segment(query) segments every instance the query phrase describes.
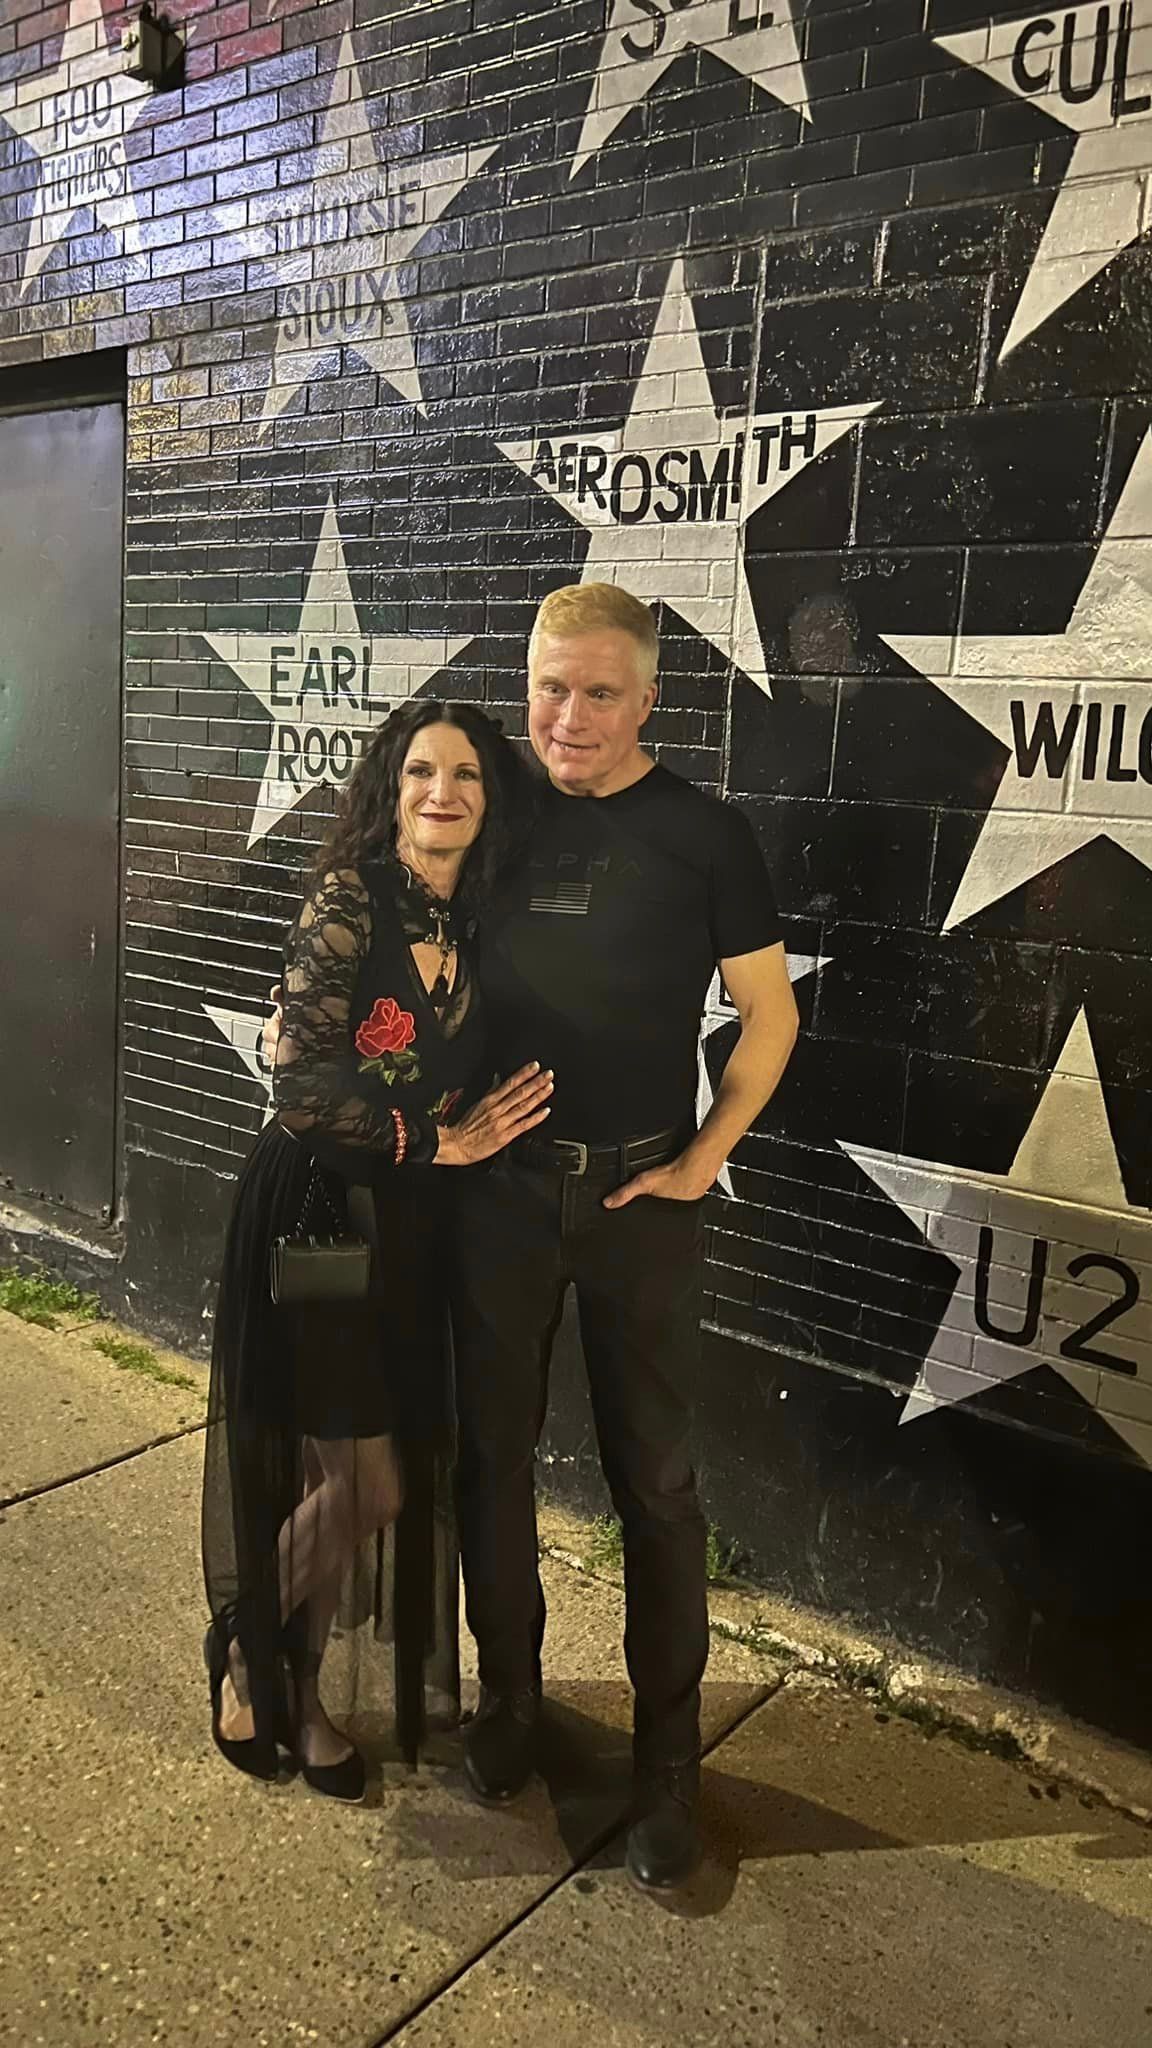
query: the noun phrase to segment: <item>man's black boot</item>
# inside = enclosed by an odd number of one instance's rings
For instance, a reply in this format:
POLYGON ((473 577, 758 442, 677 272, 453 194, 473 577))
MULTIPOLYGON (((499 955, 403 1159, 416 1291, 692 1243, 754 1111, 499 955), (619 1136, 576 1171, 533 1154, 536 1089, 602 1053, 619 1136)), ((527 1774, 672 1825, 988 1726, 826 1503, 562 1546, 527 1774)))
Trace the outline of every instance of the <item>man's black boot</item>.
POLYGON ((679 1765, 636 1768, 634 1815, 627 1842, 627 1870, 634 1883, 646 1890, 669 1890, 683 1883, 697 1867, 701 1854, 697 1820, 699 1797, 699 1761, 695 1760, 679 1765))
POLYGON ((535 1766, 540 1690, 533 1688, 511 1694, 499 1694, 482 1685, 476 1713, 464 1729, 465 1769, 473 1789, 483 1800, 503 1804, 515 1798, 526 1786, 535 1766))

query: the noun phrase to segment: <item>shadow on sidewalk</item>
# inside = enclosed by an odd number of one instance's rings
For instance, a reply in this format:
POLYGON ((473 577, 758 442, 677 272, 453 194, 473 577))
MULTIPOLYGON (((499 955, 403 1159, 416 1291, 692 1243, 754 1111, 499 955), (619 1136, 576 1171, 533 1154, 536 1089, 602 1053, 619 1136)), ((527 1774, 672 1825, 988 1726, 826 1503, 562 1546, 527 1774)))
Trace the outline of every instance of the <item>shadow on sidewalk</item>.
MULTIPOLYGON (((618 1682, 568 1683, 546 1698, 541 1723, 538 1777, 524 1797, 503 1808, 486 1806, 472 1794, 464 1775, 457 1741, 454 1756, 438 1744, 452 1798, 449 1808, 433 1814, 414 1790, 405 1801, 403 1781, 383 1793, 404 1854, 444 1864, 459 1881, 491 1877, 494 1839, 503 1842, 502 1868, 510 1874, 554 1875, 558 1848, 570 1863, 582 1862, 625 1823, 631 1795, 631 1733, 620 1717, 630 1712, 630 1696, 618 1682)), ((763 1686, 727 1684, 704 1688, 704 1723, 708 1745, 720 1742, 768 1693, 763 1686)))
MULTIPOLYGON (((1041 1787, 1010 1766, 1017 1791, 1005 1807, 1002 1764, 986 1784, 987 1803, 974 1793, 971 1754, 959 1746, 916 1735, 931 1754, 926 1803, 918 1809, 907 1804, 907 1784, 858 1775, 840 1788, 852 1813, 795 1789, 796 1754, 761 1748, 756 1736, 765 1689, 749 1685, 714 1687, 704 1715, 712 1761, 706 1755, 702 1779, 702 1820, 706 1858, 693 1883, 656 1903, 681 1918, 702 1918, 722 1912, 729 1903, 743 1864, 880 1852, 1074 1835, 1076 1855, 1101 1861, 1118 1852, 1074 1792, 1041 1787), (743 1773, 716 1768, 731 1730, 745 1723, 759 1768, 743 1773)), ((628 1710, 627 1694, 618 1684, 570 1684, 544 1705, 538 1778, 523 1798, 503 1809, 486 1807, 469 1792, 457 1753, 444 1758, 449 1801, 436 1809, 400 1784, 385 1797, 403 1856, 436 1861, 460 1883, 492 1877, 494 1848, 503 1873, 557 1880, 557 1862, 603 1872, 622 1867, 631 1782, 630 1734, 620 1719, 628 1710)), ((870 1732, 888 1771, 900 1757, 877 1727, 870 1732)), ((1140 1854, 1152 1856, 1152 1832, 1132 1835, 1140 1854)), ((592 1881, 576 1874, 575 1886, 588 1888, 592 1881)), ((818 1755, 805 1765, 821 1775, 818 1755)), ((743 1728, 736 1743, 745 1752, 743 1728)))

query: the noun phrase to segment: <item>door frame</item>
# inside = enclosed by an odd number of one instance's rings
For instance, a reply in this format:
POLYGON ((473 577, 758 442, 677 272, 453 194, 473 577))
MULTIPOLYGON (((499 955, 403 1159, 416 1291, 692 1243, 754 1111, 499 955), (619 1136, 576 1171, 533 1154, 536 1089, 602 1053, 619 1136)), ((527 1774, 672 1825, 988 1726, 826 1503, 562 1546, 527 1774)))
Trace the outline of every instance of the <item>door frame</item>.
MULTIPOLYGON (((127 451, 128 369, 126 348, 81 353, 46 362, 13 365, 0 370, 0 418, 22 414, 75 409, 90 405, 118 405, 124 419, 119 603, 117 629, 116 891, 115 1029, 113 1038, 114 1088, 111 1186, 107 1213, 98 1218, 52 1203, 52 1212, 77 1221, 83 1231, 119 1231, 125 1175, 125 953, 127 933, 125 813, 125 649, 124 611, 127 570, 127 451)), ((45 1206, 40 1198, 30 1197, 38 1211, 45 1206)))

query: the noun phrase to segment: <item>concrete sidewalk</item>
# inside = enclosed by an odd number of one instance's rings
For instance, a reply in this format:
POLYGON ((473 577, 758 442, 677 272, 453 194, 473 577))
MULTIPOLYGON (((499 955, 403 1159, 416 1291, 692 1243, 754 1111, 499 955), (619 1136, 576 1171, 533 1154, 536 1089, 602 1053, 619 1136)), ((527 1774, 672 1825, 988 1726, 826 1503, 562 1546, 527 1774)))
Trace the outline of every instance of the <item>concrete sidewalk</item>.
POLYGON ((203 1391, 120 1373, 83 1332, 39 1331, 0 1313, 0 1674, 0 2039, 31 2048, 139 2048, 157 2042, 240 2048, 361 2048, 391 2040, 410 2048, 589 2048, 759 2048, 1087 2048, 1148 2048, 1152 2040, 1152 1832, 1088 1797, 780 1669, 741 1643, 717 1639, 707 1690, 709 1863, 686 1898, 665 1907, 636 1896, 623 1878, 618 1822, 627 1791, 627 1697, 619 1648, 621 1604, 618 1587, 550 1559, 547 1780, 505 1816, 471 1803, 452 1757, 413 1776, 390 1766, 365 1809, 333 1808, 294 1785, 255 1787, 221 1765, 208 1740, 197 1525, 203 1391))

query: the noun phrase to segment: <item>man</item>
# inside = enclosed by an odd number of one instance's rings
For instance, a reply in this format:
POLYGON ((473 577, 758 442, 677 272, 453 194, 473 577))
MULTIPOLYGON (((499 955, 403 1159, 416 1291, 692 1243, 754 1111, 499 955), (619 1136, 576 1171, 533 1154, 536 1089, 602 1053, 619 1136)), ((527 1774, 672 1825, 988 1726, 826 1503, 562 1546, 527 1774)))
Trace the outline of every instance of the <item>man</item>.
POLYGON ((549 780, 528 853, 485 927, 481 974, 501 1072, 537 1060, 556 1077, 551 1119, 463 1189, 455 1323, 460 1436, 459 1511, 467 1616, 478 1645, 481 1703, 465 1734, 467 1773, 480 1796, 502 1802, 522 1790, 533 1769, 545 1611, 538 1573, 533 1464, 545 1414, 549 1355, 569 1283, 575 1291, 603 1471, 623 1528, 626 1605, 625 1653, 635 1697, 636 1798, 627 1865, 639 1885, 659 1889, 679 1884, 697 1862, 700 1685, 707 1658, 706 1535, 687 1444, 698 1354, 704 1197, 731 1151, 774 1091, 793 1048, 798 1021, 770 883, 747 818, 651 761, 640 738, 657 698, 658 635, 650 609, 619 587, 591 583, 552 591, 540 608, 528 650, 528 736, 549 780), (742 1028, 707 1119, 695 1130, 698 1025, 707 989, 718 964, 742 1028))

